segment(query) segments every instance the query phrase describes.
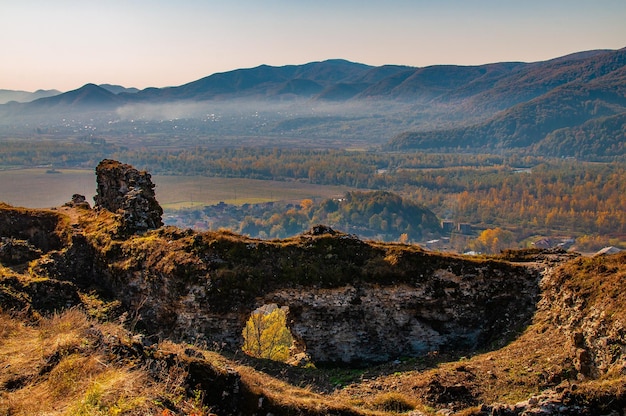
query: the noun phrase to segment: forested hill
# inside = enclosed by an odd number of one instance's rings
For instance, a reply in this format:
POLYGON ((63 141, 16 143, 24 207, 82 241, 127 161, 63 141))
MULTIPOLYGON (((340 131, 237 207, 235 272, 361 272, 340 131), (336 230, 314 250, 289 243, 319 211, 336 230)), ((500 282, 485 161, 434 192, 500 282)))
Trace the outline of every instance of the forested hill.
MULTIPOLYGON (((468 127, 425 131, 404 132, 395 136, 388 144, 388 148, 397 150, 410 149, 430 150, 454 149, 528 149, 540 154, 554 156, 569 156, 581 158, 599 158, 626 154, 625 136, 626 104, 626 48, 580 60, 577 65, 552 63, 553 72, 541 77, 545 91, 544 93, 506 109, 488 120, 468 127), (544 86, 554 84, 554 88, 548 89, 544 86)), ((519 91, 541 91, 535 79, 520 83, 516 87, 527 85, 519 91)), ((496 86, 490 91, 496 94, 503 89, 496 86)))
POLYGON ((234 224, 219 224, 253 237, 282 238, 299 234, 317 224, 326 224, 337 230, 357 235, 361 238, 389 241, 417 241, 441 236, 441 227, 437 216, 430 210, 391 192, 381 191, 366 192, 355 191, 346 193, 344 197, 326 199, 316 204, 309 200, 304 200, 299 204, 289 209, 277 206, 275 210, 264 208, 262 215, 255 216, 253 208, 249 212, 240 207, 241 218, 237 218, 234 224))

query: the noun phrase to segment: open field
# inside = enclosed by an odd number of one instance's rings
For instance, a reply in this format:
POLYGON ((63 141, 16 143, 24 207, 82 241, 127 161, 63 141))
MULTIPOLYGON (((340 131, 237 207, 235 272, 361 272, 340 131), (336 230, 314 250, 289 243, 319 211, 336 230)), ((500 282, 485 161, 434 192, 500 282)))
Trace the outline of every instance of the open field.
POLYGON ((221 201, 230 204, 240 205, 246 203, 257 203, 275 201, 299 200, 307 198, 325 198, 343 195, 350 188, 343 186, 336 186, 314 185, 305 183, 234 178, 215 178, 194 176, 190 177, 180 176, 160 176, 154 175, 153 180, 156 185, 156 193, 157 199, 165 209, 172 209, 215 204, 221 201))
POLYGON ((47 172, 47 167, 38 169, 0 170, 0 201, 16 206, 35 208, 47 208, 61 205, 66 202, 70 201, 73 194, 81 194, 86 196, 89 202, 93 205, 93 197, 96 192, 96 178, 93 170, 60 170, 53 174, 47 172))
MULTIPOLYGON (((154 175, 152 179, 156 186, 157 199, 165 209, 173 209, 216 204, 221 201, 230 204, 238 204, 334 197, 343 195, 350 188, 343 186, 334 186, 314 185, 296 182, 286 182, 232 178, 215 178, 196 176, 191 177, 154 175)), ((55 174, 47 173, 45 168, 0 171, 0 201, 16 206, 39 208, 59 206, 70 200, 74 193, 85 195, 92 205, 96 189, 95 175, 93 170, 60 170, 55 174)))

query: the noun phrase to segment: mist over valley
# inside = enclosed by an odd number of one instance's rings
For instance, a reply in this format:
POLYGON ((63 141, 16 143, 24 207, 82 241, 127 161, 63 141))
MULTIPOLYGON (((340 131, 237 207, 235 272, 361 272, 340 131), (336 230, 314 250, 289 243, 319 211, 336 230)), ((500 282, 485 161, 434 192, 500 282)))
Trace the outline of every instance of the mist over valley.
POLYGON ((215 74, 177 87, 149 88, 140 91, 117 86, 88 84, 80 89, 25 103, 14 102, 0 106, 0 133, 5 137, 28 137, 35 133, 58 138, 77 136, 119 139, 132 146, 134 141, 125 139, 129 136, 152 136, 156 142, 179 136, 178 144, 194 146, 206 144, 239 145, 239 138, 247 145, 280 145, 283 139, 289 144, 329 146, 343 148, 351 146, 432 151, 503 152, 511 149, 533 155, 566 156, 588 159, 622 155, 625 149, 619 143, 624 133, 614 125, 626 111, 624 86, 626 49, 588 51, 535 63, 499 63, 476 66, 435 66, 420 68, 392 65, 376 67, 340 60, 332 60, 280 67, 262 66, 215 74), (570 144, 566 147, 555 143, 555 135, 570 144), (602 150, 604 141, 611 141, 609 152, 602 150), (580 132, 588 132, 580 143, 580 132))

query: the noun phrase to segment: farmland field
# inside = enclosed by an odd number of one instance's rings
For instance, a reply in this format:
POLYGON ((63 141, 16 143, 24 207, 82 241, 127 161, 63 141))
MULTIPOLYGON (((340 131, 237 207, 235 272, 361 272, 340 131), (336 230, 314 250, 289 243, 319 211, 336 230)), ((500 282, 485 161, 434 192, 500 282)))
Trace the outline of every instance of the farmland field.
MULTIPOLYGON (((287 182, 233 178, 214 178, 198 176, 164 176, 154 175, 152 179, 156 186, 156 197, 164 209, 173 209, 216 204, 221 201, 231 204, 237 204, 292 200, 300 200, 306 198, 325 198, 343 195, 350 188, 342 186, 326 186, 295 182, 287 182)), ((0 171, 0 201, 16 206, 39 208, 59 206, 70 200, 74 193, 85 195, 91 205, 96 191, 95 175, 93 170, 64 169, 48 174, 46 168, 41 169, 25 169, 0 171)))
POLYGON ((60 170, 55 173, 48 173, 46 168, 38 169, 24 169, 0 171, 0 201, 5 202, 11 205, 33 208, 47 208, 61 205, 66 202, 70 201, 73 194, 81 194, 86 196, 89 202, 93 205, 93 196, 96 192, 96 183, 94 171, 74 169, 70 170, 60 170))

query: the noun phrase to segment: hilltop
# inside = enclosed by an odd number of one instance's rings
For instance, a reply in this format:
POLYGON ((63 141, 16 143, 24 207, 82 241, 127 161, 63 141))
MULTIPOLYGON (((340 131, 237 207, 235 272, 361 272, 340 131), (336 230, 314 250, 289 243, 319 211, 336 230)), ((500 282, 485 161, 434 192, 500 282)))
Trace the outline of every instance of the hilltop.
POLYGON ((27 102, 42 98, 56 95, 61 94, 61 91, 55 90, 40 90, 33 92, 22 91, 16 90, 10 90, 0 89, 0 104, 5 104, 12 101, 19 102, 27 102))
POLYGON ((621 289, 626 272, 625 254, 590 258, 560 251, 510 251, 494 257, 465 257, 428 252, 416 246, 365 241, 320 225, 299 236, 282 240, 257 240, 226 232, 196 232, 160 226, 161 209, 155 201, 149 174, 108 159, 97 166, 98 195, 94 209, 78 194, 65 206, 46 211, 0 205, 0 329, 0 409, 7 414, 194 414, 357 415, 457 413, 465 415, 516 414, 617 414, 624 408, 624 295, 621 289), (251 312, 270 303, 288 308, 288 326, 295 340, 293 354, 305 359, 297 366, 248 357, 241 352, 242 331, 251 312))

